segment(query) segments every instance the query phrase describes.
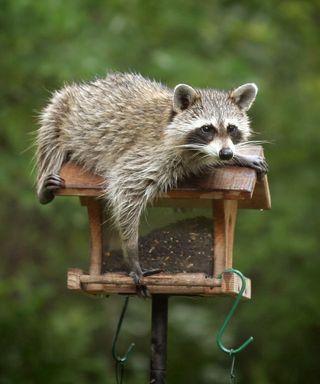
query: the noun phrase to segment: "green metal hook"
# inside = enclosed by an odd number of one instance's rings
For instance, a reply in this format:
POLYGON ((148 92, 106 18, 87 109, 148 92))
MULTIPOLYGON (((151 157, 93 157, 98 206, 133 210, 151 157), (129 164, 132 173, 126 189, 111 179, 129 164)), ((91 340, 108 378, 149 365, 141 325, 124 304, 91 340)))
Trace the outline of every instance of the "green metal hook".
POLYGON ((113 339, 112 346, 112 355, 114 359, 117 363, 123 364, 127 361, 128 357, 128 356, 135 345, 134 343, 131 343, 126 353, 123 357, 118 356, 116 352, 116 346, 121 328, 124 317, 127 309, 129 298, 129 296, 127 296, 120 316, 115 335, 113 339))
POLYGON ((234 348, 231 349, 227 348, 223 345, 221 340, 225 331, 225 330, 229 323, 237 307, 246 288, 246 281, 244 275, 239 271, 235 269, 231 268, 232 269, 226 269, 222 274, 227 272, 231 272, 235 273, 240 277, 242 281, 242 285, 240 290, 235 300, 233 305, 224 322, 217 334, 216 341, 218 348, 231 356, 236 354, 241 351, 245 348, 253 341, 253 337, 248 338, 242 345, 237 348, 233 349, 234 348))

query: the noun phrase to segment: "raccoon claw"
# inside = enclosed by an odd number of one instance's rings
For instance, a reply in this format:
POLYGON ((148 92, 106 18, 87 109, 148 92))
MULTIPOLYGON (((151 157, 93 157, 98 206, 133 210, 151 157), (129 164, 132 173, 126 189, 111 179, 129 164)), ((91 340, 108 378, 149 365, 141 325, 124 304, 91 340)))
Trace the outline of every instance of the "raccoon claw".
POLYGON ((151 296, 149 291, 146 285, 141 284, 141 277, 144 275, 140 276, 135 272, 130 272, 129 276, 130 275, 132 277, 136 287, 136 290, 138 297, 145 298, 147 298, 151 296))
POLYGON ((258 180, 261 181, 264 176, 268 173, 268 166, 266 161, 263 157, 254 155, 240 156, 242 155, 236 155, 234 159, 235 163, 240 166, 253 168, 257 173, 258 180))
POLYGON ((264 158, 258 158, 258 159, 253 161, 252 164, 252 168, 254 168, 255 169, 257 173, 257 177, 260 182, 263 178, 268 172, 268 165, 264 158))
POLYGON ((40 203, 42 204, 46 204, 53 200, 54 198, 54 192, 55 192, 59 189, 65 186, 65 182, 63 178, 56 174, 49 174, 45 179, 38 195, 40 203))
POLYGON ((146 298, 151 297, 151 295, 146 285, 142 284, 141 281, 141 277, 145 277, 150 276, 154 274, 160 273, 163 270, 159 269, 150 269, 152 270, 143 271, 141 276, 139 276, 136 272, 132 272, 129 274, 133 279, 136 286, 136 291, 138 296, 142 298, 146 298))
POLYGON ((142 275, 145 277, 160 273, 161 271, 162 273, 162 269, 156 268, 158 269, 153 269, 144 271, 143 270, 142 275))

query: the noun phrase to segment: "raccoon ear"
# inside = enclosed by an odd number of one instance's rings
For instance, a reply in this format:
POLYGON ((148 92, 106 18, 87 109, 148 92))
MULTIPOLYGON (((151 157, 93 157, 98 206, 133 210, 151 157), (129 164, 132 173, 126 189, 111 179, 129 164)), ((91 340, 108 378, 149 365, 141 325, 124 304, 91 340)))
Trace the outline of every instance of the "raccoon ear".
POLYGON ((256 97, 258 91, 258 87, 253 83, 248 83, 243 85, 242 85, 231 92, 231 97, 234 101, 239 107, 241 109, 245 111, 249 110, 256 97))
POLYGON ((179 84, 174 88, 173 103, 173 110, 176 112, 182 111, 188 108, 192 105, 193 105, 197 98, 199 97, 195 90, 190 86, 185 84, 179 84))

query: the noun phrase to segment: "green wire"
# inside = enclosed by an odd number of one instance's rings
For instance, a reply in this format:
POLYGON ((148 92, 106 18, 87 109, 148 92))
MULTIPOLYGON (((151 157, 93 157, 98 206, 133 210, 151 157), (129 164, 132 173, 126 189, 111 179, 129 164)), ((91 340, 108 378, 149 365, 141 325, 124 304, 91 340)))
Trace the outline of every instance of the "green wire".
POLYGON ((135 345, 134 343, 131 343, 126 353, 123 357, 118 356, 116 352, 116 346, 119 335, 124 317, 127 309, 129 298, 129 296, 127 296, 122 310, 121 313, 117 327, 115 335, 113 339, 112 346, 112 355, 115 361, 118 363, 124 364, 127 360, 128 356, 135 345))
POLYGON ((239 271, 235 269, 231 268, 232 269, 227 269, 221 274, 228 272, 232 272, 237 274, 241 278, 242 282, 242 286, 234 302, 234 303, 225 320, 217 334, 216 341, 217 345, 221 351, 222 351, 232 356, 240 352, 245 348, 253 341, 253 337, 248 338, 242 345, 237 348, 233 349, 226 348, 223 344, 221 340, 224 334, 225 330, 229 323, 239 303, 246 288, 246 280, 243 274, 239 271))

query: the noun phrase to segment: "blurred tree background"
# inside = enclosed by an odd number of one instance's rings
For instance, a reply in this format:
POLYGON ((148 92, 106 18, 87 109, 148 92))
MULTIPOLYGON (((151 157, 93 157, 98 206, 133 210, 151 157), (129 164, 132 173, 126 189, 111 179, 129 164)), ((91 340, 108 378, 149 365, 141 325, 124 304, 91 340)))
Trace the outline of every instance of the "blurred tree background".
MULTIPOLYGON (((259 84, 260 92, 251 113, 254 129, 261 134, 256 138, 272 141, 264 148, 271 168, 269 177, 274 209, 268 212, 243 211, 239 213, 235 251, 235 266, 253 280, 253 300, 242 304, 226 336, 226 343, 237 345, 252 334, 256 339, 237 359, 238 376, 242 383, 318 383, 320 376, 319 356, 320 334, 319 275, 319 203, 316 199, 320 196, 319 165, 320 19, 320 1, 236 1, 146 0, 62 1, 2 0, 0 17, 1 119, 0 142, 1 227, 0 336, 0 384, 63 383, 115 383, 110 348, 123 298, 117 297, 95 299, 66 291, 67 267, 87 268, 88 242, 86 214, 75 199, 57 199, 53 205, 40 206, 35 195, 32 168, 34 132, 37 128, 37 115, 46 104, 52 91, 68 83, 106 75, 107 70, 136 71, 171 85, 183 82, 199 87, 231 88, 249 81, 259 84)), ((215 347, 215 333, 225 316, 231 303, 228 299, 172 298, 170 302, 168 383, 227 383, 230 360, 215 347)), ((148 383, 150 302, 132 299, 121 338, 120 351, 133 341, 137 344, 128 364, 125 383, 132 384, 148 383)))

